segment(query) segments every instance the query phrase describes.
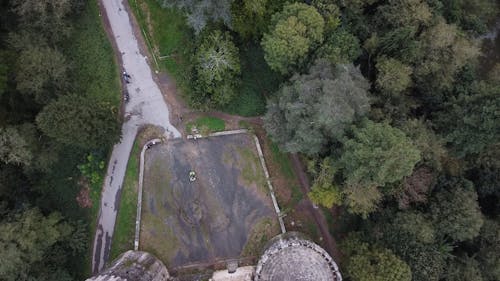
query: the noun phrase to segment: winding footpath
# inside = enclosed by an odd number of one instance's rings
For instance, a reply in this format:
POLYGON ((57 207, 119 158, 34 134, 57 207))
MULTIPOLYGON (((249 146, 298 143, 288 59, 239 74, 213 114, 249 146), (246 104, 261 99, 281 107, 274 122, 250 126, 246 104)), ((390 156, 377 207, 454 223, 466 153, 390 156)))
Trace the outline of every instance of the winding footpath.
POLYGON ((118 209, 121 190, 130 153, 139 127, 148 124, 164 127, 166 138, 176 138, 181 136, 179 131, 169 122, 169 112, 159 87, 153 78, 152 71, 148 63, 147 56, 141 53, 137 39, 133 31, 131 19, 122 1, 127 0, 101 0, 101 4, 108 20, 114 40, 123 64, 121 68, 131 76, 131 83, 126 85, 130 98, 125 107, 125 121, 122 126, 122 141, 114 146, 108 166, 101 197, 101 202, 93 248, 92 265, 92 270, 94 274, 98 272, 103 268, 109 257, 112 238, 118 209))

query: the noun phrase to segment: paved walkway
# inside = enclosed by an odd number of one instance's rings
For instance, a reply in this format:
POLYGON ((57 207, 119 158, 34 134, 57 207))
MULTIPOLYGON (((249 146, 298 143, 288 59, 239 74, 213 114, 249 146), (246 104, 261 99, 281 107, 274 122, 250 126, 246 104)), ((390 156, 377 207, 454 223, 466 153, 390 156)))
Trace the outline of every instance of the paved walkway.
POLYGON ((180 132, 169 122, 169 112, 158 86, 154 80, 152 72, 145 55, 141 54, 137 39, 133 31, 129 15, 121 0, 101 0, 104 9, 110 25, 113 37, 122 60, 123 68, 131 77, 131 83, 126 85, 129 93, 130 99, 125 108, 125 116, 129 116, 122 126, 122 141, 114 146, 109 162, 106 176, 103 187, 100 209, 94 243, 92 263, 92 270, 95 274, 100 271, 108 260, 118 207, 121 189, 130 153, 139 127, 146 124, 153 124, 164 128, 166 137, 171 138, 180 137, 180 132))

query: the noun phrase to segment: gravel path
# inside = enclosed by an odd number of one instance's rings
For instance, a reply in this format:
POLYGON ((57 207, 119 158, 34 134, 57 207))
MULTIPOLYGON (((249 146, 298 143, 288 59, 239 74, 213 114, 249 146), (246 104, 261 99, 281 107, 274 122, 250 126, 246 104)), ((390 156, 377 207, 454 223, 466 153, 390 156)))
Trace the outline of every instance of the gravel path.
POLYGON ((165 129, 165 136, 169 138, 176 138, 181 136, 179 132, 169 121, 169 112, 158 86, 153 78, 153 74, 145 55, 141 53, 137 39, 134 33, 128 11, 124 6, 121 0, 100 0, 109 23, 116 48, 122 62, 122 67, 130 76, 131 83, 125 85, 131 98, 125 107, 125 121, 122 126, 122 141, 114 146, 109 162, 102 193, 100 209, 94 242, 92 262, 92 270, 94 274, 100 271, 108 260, 118 207, 121 189, 130 153, 139 127, 146 124, 161 126, 165 129))

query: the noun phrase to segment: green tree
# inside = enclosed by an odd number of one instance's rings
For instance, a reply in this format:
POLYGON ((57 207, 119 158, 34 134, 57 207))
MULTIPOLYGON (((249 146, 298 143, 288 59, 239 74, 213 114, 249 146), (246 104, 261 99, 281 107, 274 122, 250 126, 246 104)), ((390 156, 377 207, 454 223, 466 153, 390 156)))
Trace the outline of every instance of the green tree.
POLYGON ((344 186, 342 191, 345 198, 345 204, 348 208, 348 212, 355 214, 360 215, 364 218, 367 218, 369 214, 377 210, 379 202, 382 200, 383 195, 379 189, 375 186, 371 185, 367 186, 363 186, 358 183, 349 183, 344 186))
POLYGON ((318 56, 328 59, 332 64, 345 64, 353 62, 355 59, 361 55, 361 50, 359 41, 356 36, 355 36, 344 29, 340 28, 330 33, 323 44, 317 52, 318 56))
POLYGON ((328 34, 336 29, 341 23, 340 17, 341 13, 339 7, 331 0, 313 0, 311 4, 312 4, 322 16, 324 20, 325 24, 325 34, 328 34))
POLYGON ((445 140, 439 136, 431 129, 430 122, 426 122, 421 119, 409 119, 402 125, 401 129, 412 141, 417 148, 421 151, 422 159, 422 163, 431 168, 437 171, 441 171, 442 167, 441 161, 447 156, 447 151, 445 148, 445 140))
POLYGON ((370 236, 402 258, 411 268, 413 280, 427 280, 438 281, 442 276, 446 265, 446 261, 452 248, 446 244, 440 244, 437 233, 430 216, 420 212, 412 211, 400 212, 394 213, 394 210, 387 209, 384 213, 383 220, 372 223, 373 227, 368 230, 370 236))
POLYGON ((355 237, 349 237, 346 242, 342 246, 343 249, 350 247, 348 244, 355 245, 353 249, 348 249, 344 252, 348 255, 346 269, 347 276, 353 281, 408 281, 412 280, 411 270, 407 264, 391 252, 390 250, 378 247, 370 247, 365 243, 356 239, 355 237))
POLYGON ((465 30, 469 31, 470 30, 477 34, 486 33, 488 30, 488 24, 494 21, 499 9, 498 2, 494 0, 474 0, 470 1, 462 0, 442 0, 444 15, 449 22, 458 24, 465 30))
POLYGON ((301 3, 293 3, 285 6, 282 11, 273 15, 269 33, 264 34, 262 41, 262 45, 265 53, 265 59, 271 68, 283 74, 289 73, 293 70, 303 65, 309 52, 315 48, 323 41, 324 21, 322 17, 314 7, 301 3))
POLYGON ((311 68, 308 74, 296 75, 290 80, 290 84, 284 85, 278 93, 278 101, 269 103, 267 112, 264 118, 264 126, 274 141, 283 146, 286 151, 293 152, 301 152, 311 155, 320 152, 328 141, 341 139, 347 126, 356 119, 364 115, 369 108, 369 99, 367 91, 369 85, 357 68, 352 65, 340 65, 332 69, 331 65, 326 60, 319 60, 311 68))
POLYGON ((324 158, 320 165, 319 171, 315 177, 314 182, 308 195, 312 202, 319 205, 323 206, 327 208, 331 208, 335 205, 340 205, 342 201, 340 189, 333 182, 335 174, 335 169, 334 169, 332 160, 329 158, 324 158))
POLYGON ((3 93, 6 91, 7 87, 8 76, 9 70, 9 66, 7 62, 6 54, 0 50, 0 98, 1 98, 3 93))
POLYGON ((444 280, 449 281, 460 281, 464 280, 477 281, 483 281, 481 271, 479 267, 479 263, 472 257, 465 256, 463 257, 457 257, 448 265, 446 275, 444 280))
POLYGON ((401 190, 398 190, 395 196, 397 200, 400 209, 408 209, 412 203, 423 203, 427 202, 427 199, 435 180, 435 176, 431 169, 425 166, 421 166, 414 169, 413 173, 409 176, 404 178, 401 190))
POLYGON ((21 165, 30 165, 33 158, 33 149, 32 145, 34 136, 31 124, 25 124, 20 126, 8 126, 4 128, 0 128, 0 160, 5 163, 21 165))
POLYGON ((383 186, 387 184, 396 182, 411 174, 415 165, 421 159, 420 152, 406 135, 401 131, 385 123, 375 123, 371 121, 366 121, 362 128, 356 129, 353 133, 353 137, 344 142, 343 153, 339 162, 339 167, 343 169, 343 173, 347 183, 358 183, 365 186, 383 186))
MULTIPOLYGON (((45 276, 56 268, 62 271, 65 265, 61 264, 51 263, 51 259, 55 258, 64 259, 64 257, 55 257, 54 255, 60 254, 57 249, 68 242, 75 242, 71 237, 75 232, 75 228, 69 223, 64 221, 62 216, 58 213, 52 213, 45 217, 38 209, 34 208, 19 213, 11 214, 0 222, 0 247, 2 251, 3 258, 0 264, 0 279, 5 280, 44 280, 43 276, 45 276)), ((86 243, 86 239, 78 242, 81 243, 86 243)))
POLYGON ((447 141, 451 143, 453 149, 457 155, 462 157, 471 154, 479 154, 492 144, 497 143, 500 136, 500 122, 498 122, 500 115, 500 87, 483 82, 473 82, 469 92, 464 93, 446 103, 446 111, 442 111, 438 116, 438 122, 442 131, 444 131, 447 141))
POLYGON ((395 59, 383 57, 378 59, 376 66, 378 73, 376 81, 377 87, 384 92, 390 95, 398 95, 404 91, 411 86, 412 81, 411 76, 412 72, 412 68, 395 59))
POLYGON ((16 75, 17 89, 22 93, 30 94, 34 95, 36 102, 45 104, 55 97, 55 94, 60 93, 67 88, 68 84, 67 72, 68 64, 63 54, 56 50, 49 47, 37 46, 28 46, 20 52, 17 61, 17 68, 16 75))
POLYGON ((418 41, 417 34, 418 29, 411 27, 404 27, 392 28, 380 34, 380 37, 376 34, 371 37, 369 42, 373 46, 370 46, 372 50, 371 52, 379 55, 380 56, 388 56, 397 59, 406 65, 413 65, 417 62, 424 56, 423 51, 422 44, 418 41))
POLYGON ((40 112, 36 119, 38 126, 42 132, 62 143, 76 146, 88 149, 93 149, 109 147, 118 141, 120 136, 120 129, 117 118, 110 105, 103 103, 95 102, 90 99, 75 95, 68 95, 50 103, 40 112))
POLYGON ((467 172, 474 177, 474 184, 478 193, 479 197, 495 196, 500 199, 500 142, 487 148, 484 152, 480 154, 476 161, 474 161, 474 167, 467 172))
POLYGON ((209 22, 215 22, 222 21, 226 26, 231 27, 231 4, 233 0, 191 0, 187 1, 183 0, 157 0, 164 7, 174 7, 181 9, 187 13, 187 22, 194 30, 197 35, 206 27, 209 22))
POLYGON ((414 211, 397 212, 396 214, 392 214, 389 210, 387 213, 391 217, 388 223, 379 226, 379 230, 383 232, 385 242, 392 245, 397 253, 406 251, 413 243, 432 244, 436 242, 436 231, 432 221, 428 216, 422 213, 414 211))
POLYGON ((425 1, 421 0, 389 0, 386 4, 378 8, 378 15, 383 23, 384 25, 388 25, 396 27, 405 26, 419 27, 421 25, 428 25, 433 17, 432 13, 429 7, 425 1))
POLYGON ((232 22, 232 29, 239 34, 242 38, 247 39, 258 39, 263 33, 266 27, 266 18, 268 15, 267 7, 268 9, 268 0, 237 0, 232 2, 231 6, 232 22), (253 24, 249 24, 250 21, 253 24))
POLYGON ((71 26, 67 18, 78 8, 80 0, 10 0, 14 12, 18 15, 19 27, 20 30, 26 30, 32 33, 39 34, 46 38, 49 42, 54 43, 68 37, 71 31, 71 26))
POLYGON ((440 190, 432 197, 430 208, 432 216, 437 229, 437 233, 443 237, 448 237, 455 241, 462 241, 469 240, 477 236, 483 223, 483 218, 477 200, 477 194, 469 180, 453 178, 448 180, 444 179, 439 183, 440 190))
POLYGON ((443 18, 436 18, 436 24, 424 31, 420 37, 420 47, 422 56, 414 71, 416 82, 422 92, 430 95, 435 94, 437 91, 448 90, 452 88, 455 76, 462 67, 479 55, 479 50, 477 46, 460 32, 457 26, 448 24, 443 18))
POLYGON ((197 75, 196 86, 196 92, 201 98, 196 97, 203 103, 207 103, 211 106, 224 106, 235 97, 240 71, 240 66, 238 50, 232 41, 229 33, 223 33, 218 30, 215 30, 207 35, 202 41, 196 52, 195 61, 196 62, 195 69, 197 75))
POLYGON ((498 222, 490 219, 486 219, 480 231, 480 235, 476 238, 476 244, 479 249, 479 251, 476 256, 482 273, 485 280, 500 280, 500 226, 498 222))

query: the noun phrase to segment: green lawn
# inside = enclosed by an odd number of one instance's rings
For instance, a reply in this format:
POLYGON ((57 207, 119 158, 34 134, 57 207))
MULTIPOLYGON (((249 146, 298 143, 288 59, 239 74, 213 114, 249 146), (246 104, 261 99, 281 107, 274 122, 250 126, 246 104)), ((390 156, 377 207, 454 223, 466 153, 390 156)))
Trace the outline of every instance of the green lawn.
POLYGON ((140 26, 142 34, 146 34, 146 42, 151 53, 155 55, 158 64, 154 66, 163 71, 167 70, 177 81, 182 80, 182 76, 188 64, 189 58, 189 54, 192 43, 192 32, 186 24, 185 16, 179 11, 175 9, 166 8, 162 8, 157 0, 128 0, 129 4, 140 26), (166 56, 165 58, 159 58, 166 56))
POLYGON ((128 250, 132 250, 134 246, 135 225, 137 206, 137 195, 138 183, 139 165, 140 149, 137 139, 133 147, 128 163, 121 195, 119 209, 117 216, 111 248, 110 261, 114 260, 116 258, 122 253, 128 250))
POLYGON ((299 202, 303 198, 303 194, 299 187, 295 181, 296 177, 293 171, 292 165, 289 156, 285 153, 280 150, 277 144, 276 144, 271 141, 269 141, 273 159, 279 165, 281 173, 286 177, 289 182, 289 186, 291 190, 291 199, 289 203, 284 207, 289 207, 293 206, 299 202))
POLYGON ((84 94, 97 100, 110 103, 114 106, 118 107, 120 103, 120 91, 119 74, 111 44, 105 34, 99 15, 97 0, 89 1, 79 19, 75 22, 74 33, 68 41, 68 45, 65 49, 68 58, 72 58, 73 68, 70 75, 74 84, 74 90, 76 94, 84 94))
POLYGON ((269 140, 270 146, 274 161, 278 163, 280 167, 281 172, 289 179, 295 179, 295 177, 292 166, 291 162, 287 154, 282 152, 279 148, 278 145, 273 142, 269 140))
POLYGON ((225 129, 225 123, 222 119, 214 117, 201 117, 192 122, 190 122, 186 124, 186 132, 190 133, 194 125, 199 131, 203 133, 204 131, 213 132, 224 131, 225 129))

